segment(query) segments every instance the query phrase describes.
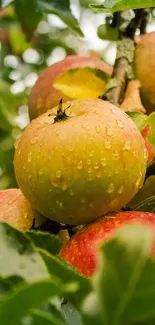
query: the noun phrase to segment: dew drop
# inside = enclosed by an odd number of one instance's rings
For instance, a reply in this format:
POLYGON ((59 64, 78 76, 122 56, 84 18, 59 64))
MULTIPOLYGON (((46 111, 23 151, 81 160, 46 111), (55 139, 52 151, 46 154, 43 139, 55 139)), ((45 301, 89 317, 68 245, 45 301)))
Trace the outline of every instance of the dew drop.
POLYGON ((77 169, 80 170, 83 168, 83 165, 82 161, 78 161, 80 162, 77 164, 77 169))
POLYGON ((119 127, 123 129, 124 127, 124 122, 123 122, 120 120, 118 120, 117 123, 119 127))
POLYGON ((96 126, 95 129, 97 133, 100 133, 102 129, 101 128, 100 126, 96 126))
POLYGON ((61 209, 63 207, 63 203, 57 200, 56 203, 61 209))
POLYGON ((14 145, 15 149, 17 149, 19 145, 20 139, 19 139, 17 140, 16 140, 14 145))
POLYGON ((89 205, 90 208, 94 208, 94 203, 92 202, 90 202, 89 205))
POLYGON ((58 179, 61 178, 62 174, 60 170, 58 170, 56 174, 56 176, 58 179))
POLYGON ((8 220, 9 218, 8 214, 7 216, 6 214, 4 217, 5 220, 8 220))
POLYGON ((124 149, 126 150, 130 150, 131 148, 131 143, 128 139, 125 143, 124 149))
POLYGON ((32 175, 29 175, 28 178, 29 180, 32 179, 32 175))
POLYGON ((144 150, 144 159, 147 159, 148 157, 148 152, 146 148, 144 150))
POLYGON ((87 161, 88 166, 89 165, 91 165, 91 160, 89 158, 87 161))
POLYGON ((70 190, 69 192, 72 197, 74 194, 73 190, 70 190))
POLYGON ((94 137, 92 134, 89 138, 90 142, 91 141, 95 138, 94 137))
POLYGON ((113 183, 111 183, 108 188, 107 193, 112 194, 114 192, 115 188, 113 183))
POLYGON ((105 140, 105 147, 106 149, 110 149, 111 147, 111 142, 109 140, 105 140))
POLYGON ((105 158, 101 158, 100 162, 103 167, 105 167, 107 164, 106 158, 104 157, 105 158))
POLYGON ((92 157, 94 156, 94 151, 90 151, 89 156, 92 157))
POLYGON ((87 179, 89 182, 93 180, 92 174, 90 174, 92 173, 88 174, 88 178, 87 179))
POLYGON ((81 201, 81 203, 84 203, 82 204, 86 203, 86 199, 84 198, 82 198, 81 201))
POLYGON ((102 171, 98 171, 96 175, 97 178, 101 178, 102 173, 100 172, 102 171))
POLYGON ((116 152, 114 152, 112 156, 113 158, 113 160, 118 160, 119 158, 119 154, 116 152))
POLYGON ((74 124, 72 124, 73 129, 76 125, 74 124))
POLYGON ((43 173, 43 170, 41 168, 38 173, 40 175, 44 174, 43 173))
POLYGON ((113 127, 108 127, 106 132, 108 136, 112 136, 114 133, 113 129, 111 128, 113 127))
POLYGON ((61 188, 63 191, 67 190, 67 184, 64 180, 62 184, 61 183, 61 188))
POLYGON ((124 186, 123 185, 119 188, 118 193, 118 194, 122 194, 123 190, 124 190, 124 186))
POLYGON ((28 215, 26 212, 23 216, 24 220, 25 219, 29 216, 28 215))
POLYGON ((92 173, 92 169, 90 168, 88 168, 88 174, 92 173))
POLYGON ((94 165, 94 169, 98 170, 97 169, 99 168, 98 163, 95 163, 94 165))
POLYGON ((36 138, 34 137, 30 142, 32 145, 36 143, 36 138))
POLYGON ((28 162, 31 162, 32 154, 33 153, 29 152, 28 157, 28 162))
POLYGON ((57 135, 55 136, 59 136, 60 135, 60 131, 58 129, 55 134, 57 135))

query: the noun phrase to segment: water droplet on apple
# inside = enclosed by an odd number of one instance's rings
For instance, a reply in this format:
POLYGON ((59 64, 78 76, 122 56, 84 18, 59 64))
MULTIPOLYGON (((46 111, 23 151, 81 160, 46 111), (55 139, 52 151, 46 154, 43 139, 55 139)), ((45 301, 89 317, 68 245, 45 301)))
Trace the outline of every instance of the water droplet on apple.
POLYGON ((74 196, 74 194, 73 190, 70 190, 69 192, 71 196, 74 196))
POLYGON ((31 162, 32 154, 33 153, 29 152, 28 157, 28 162, 31 162))
POLYGON ((88 166, 89 165, 91 165, 91 160, 89 158, 87 161, 88 166))
POLYGON ((98 171, 96 175, 97 178, 101 178, 102 173, 100 172, 102 171, 98 171))
POLYGON ((94 165, 94 169, 96 169, 96 171, 99 167, 97 161, 94 165))
POLYGON ((94 204, 95 203, 91 202, 90 201, 89 206, 91 209, 94 208, 94 204))
POLYGON ((105 147, 106 149, 110 149, 111 147, 111 142, 109 140, 105 140, 105 147))
POLYGON ((60 170, 58 170, 56 174, 56 176, 58 179, 61 178, 62 174, 60 170))
POLYGON ((114 193, 115 189, 115 187, 113 183, 111 183, 108 188, 107 191, 107 193, 111 194, 114 193))
POLYGON ((77 169, 80 170, 84 167, 83 166, 82 160, 78 162, 80 163, 77 164, 77 169))
POLYGON ((88 172, 89 174, 92 173, 92 169, 90 168, 88 168, 88 172))
POLYGON ((60 135, 60 131, 58 130, 55 132, 56 136, 59 136, 60 135))
POLYGON ((124 150, 130 150, 131 148, 131 143, 128 139, 125 143, 124 148, 124 150))
POLYGON ((122 194, 123 190, 124 190, 124 186, 123 185, 119 188, 118 193, 118 194, 122 194))
POLYGON ((105 167, 107 164, 106 158, 104 157, 102 158, 101 158, 100 162, 103 167, 105 167))
POLYGON ((117 123, 119 127, 123 129, 124 127, 124 122, 120 120, 118 120, 117 123))
POLYGON ((112 154, 113 160, 118 160, 119 158, 119 154, 116 152, 115 152, 112 154))
POLYGON ((95 129, 97 133, 100 133, 102 129, 101 128, 100 126, 96 126, 95 129))
POLYGON ((90 151, 89 156, 92 157, 94 156, 94 151, 90 151))
POLYGON ((106 132, 108 136, 112 136, 114 133, 113 129, 111 128, 113 127, 108 127, 106 132))

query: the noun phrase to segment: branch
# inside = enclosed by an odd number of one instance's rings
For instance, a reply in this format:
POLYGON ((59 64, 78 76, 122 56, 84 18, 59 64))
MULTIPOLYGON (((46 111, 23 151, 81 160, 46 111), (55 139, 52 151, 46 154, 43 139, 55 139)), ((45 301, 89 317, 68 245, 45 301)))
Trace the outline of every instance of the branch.
POLYGON ((110 102, 117 106, 121 104, 124 98, 124 94, 126 87, 128 79, 128 70, 132 71, 132 65, 134 54, 134 38, 137 28, 139 28, 141 32, 145 32, 148 19, 148 11, 145 9, 139 9, 135 11, 135 16, 130 22, 126 24, 126 28, 122 30, 122 16, 123 12, 115 13, 113 19, 112 26, 119 29, 119 38, 117 44, 117 50, 113 73, 107 91, 101 98, 110 102))

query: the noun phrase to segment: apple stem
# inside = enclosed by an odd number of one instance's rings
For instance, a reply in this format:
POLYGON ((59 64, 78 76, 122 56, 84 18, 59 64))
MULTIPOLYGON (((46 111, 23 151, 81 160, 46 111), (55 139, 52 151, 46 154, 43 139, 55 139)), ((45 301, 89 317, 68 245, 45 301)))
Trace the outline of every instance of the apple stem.
POLYGON ((60 122, 65 120, 69 118, 69 116, 67 116, 66 111, 67 110, 63 110, 62 103, 62 98, 59 103, 57 113, 54 119, 54 123, 60 122))

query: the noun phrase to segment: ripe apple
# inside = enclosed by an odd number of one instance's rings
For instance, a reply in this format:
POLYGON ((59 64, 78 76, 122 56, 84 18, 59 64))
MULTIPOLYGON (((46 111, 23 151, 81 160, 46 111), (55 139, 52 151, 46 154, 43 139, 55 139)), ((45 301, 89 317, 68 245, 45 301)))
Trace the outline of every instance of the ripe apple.
MULTIPOLYGON (((31 119, 35 118, 45 112, 49 109, 57 105, 62 98, 64 103, 65 102, 71 99, 88 98, 93 98, 93 92, 96 86, 97 89, 97 93, 94 94, 95 98, 104 93, 106 83, 112 72, 112 67, 102 61, 98 58, 93 56, 87 57, 83 57, 76 55, 72 55, 67 57, 63 60, 50 66, 43 71, 40 76, 36 83, 32 89, 29 98, 29 114, 31 119), (64 72, 71 72, 67 78, 68 85, 67 90, 65 86, 65 88, 58 87, 57 80, 61 75, 62 77, 64 72), (78 94, 73 93, 73 88, 69 89, 69 86, 73 84, 73 72, 78 70, 80 69, 78 74, 76 74, 76 87, 82 91, 76 93, 78 94), (101 87, 96 83, 101 82, 101 87), (94 74, 90 73, 93 68, 94 74), (91 83, 92 85, 92 91, 90 91, 91 83), (100 72, 100 76, 96 73, 99 71, 100 72), (98 93, 99 88, 101 88, 100 93, 98 93), (90 69, 83 70, 88 67, 90 69), (100 79, 101 75, 103 79, 100 79)), ((61 81, 64 82, 64 79, 61 81)))
POLYGON ((135 40, 136 44, 134 62, 134 66, 136 78, 140 80, 142 86, 141 88, 141 92, 142 98, 145 108, 147 108, 148 112, 154 111, 155 107, 155 59, 154 61, 155 53, 155 32, 151 32, 143 35, 136 36, 135 40))
POLYGON ((155 214, 147 212, 141 212, 135 211, 131 212, 127 211, 128 212, 119 212, 113 213, 101 218, 95 222, 82 229, 73 236, 65 245, 60 252, 60 256, 66 261, 70 263, 78 269, 82 273, 87 276, 93 276, 98 266, 98 248, 99 244, 107 241, 114 236, 115 232, 122 226, 131 222, 141 222, 148 225, 155 230, 155 214))
POLYGON ((61 109, 57 107, 50 110, 31 122, 22 135, 16 144, 14 163, 17 181, 21 190, 34 209, 54 221, 66 224, 77 225, 93 221, 109 211, 113 211, 119 209, 127 203, 137 192, 142 185, 146 171, 147 157, 147 151, 145 147, 145 142, 135 124, 122 110, 107 102, 97 99, 89 99, 85 100, 76 100, 65 103, 61 109))
POLYGON ((39 213, 32 209, 30 205, 23 195, 20 189, 8 189, 6 190, 1 190, 0 193, 0 221, 6 222, 9 224, 22 231, 26 231, 30 229, 35 219, 35 224, 36 226, 42 224, 45 219, 44 217, 39 214, 39 213))

